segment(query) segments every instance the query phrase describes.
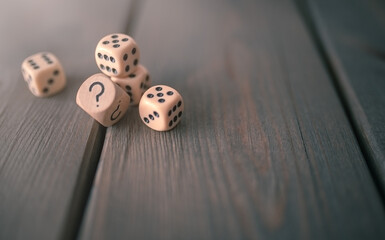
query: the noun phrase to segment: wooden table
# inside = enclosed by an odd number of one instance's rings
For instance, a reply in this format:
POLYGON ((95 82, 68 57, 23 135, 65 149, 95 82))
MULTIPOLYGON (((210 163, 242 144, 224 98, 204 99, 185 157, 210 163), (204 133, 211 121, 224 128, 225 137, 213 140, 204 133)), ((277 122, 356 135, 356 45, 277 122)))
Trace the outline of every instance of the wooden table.
POLYGON ((74 1, 18 1, 4 0, 0 12, 0 239, 360 239, 385 239, 385 13, 385 3, 378 0, 242 0, 238 1, 220 0, 74 1), (76 105, 75 96, 78 88, 87 77, 98 72, 93 55, 96 44, 102 36, 116 32, 127 33, 135 38, 141 50, 141 61, 150 71, 154 84, 167 84, 178 90, 185 99, 185 115, 180 125, 170 132, 156 132, 146 127, 140 120, 137 107, 131 108, 119 123, 109 128, 102 127, 76 105), (40 51, 51 51, 61 60, 68 77, 68 84, 64 92, 49 98, 36 98, 29 91, 22 78, 20 66, 24 58, 40 51))

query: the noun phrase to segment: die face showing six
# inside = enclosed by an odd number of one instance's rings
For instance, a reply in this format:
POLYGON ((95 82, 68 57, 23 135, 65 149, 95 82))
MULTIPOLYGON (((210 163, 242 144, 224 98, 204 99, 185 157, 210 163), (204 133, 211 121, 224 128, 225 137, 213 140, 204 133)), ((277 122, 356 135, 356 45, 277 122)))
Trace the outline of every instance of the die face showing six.
POLYGON ((133 106, 139 104, 141 98, 143 94, 151 85, 151 79, 147 69, 143 66, 142 65, 138 65, 137 69, 135 72, 124 78, 121 78, 111 77, 111 80, 114 82, 124 90, 130 97, 130 105, 133 106))
POLYGON ((155 130, 160 131, 166 131, 171 129, 175 127, 179 122, 183 113, 184 109, 184 103, 182 98, 180 94, 174 89, 170 87, 163 85, 158 85, 152 87, 145 92, 139 104, 139 110, 140 116, 143 122, 149 127, 155 130))
POLYGON ((34 95, 40 97, 47 97, 55 94, 61 91, 65 87, 66 83, 66 79, 64 71, 62 66, 58 59, 52 53, 46 52, 43 52, 32 55, 24 60, 21 67, 23 76, 29 87, 29 88, 34 95))
POLYGON ((105 74, 111 77, 125 77, 135 72, 140 58, 140 52, 138 47, 134 39, 129 36, 124 34, 117 33, 115 34, 110 34, 102 38, 97 45, 95 52, 95 57, 98 68, 105 74))
POLYGON ((87 79, 83 83, 80 87, 77 93, 76 99, 76 103, 86 112, 105 127, 111 126, 117 122, 123 117, 129 106, 130 101, 130 97, 119 87, 110 80, 109 77, 103 74, 99 73, 93 75, 87 79))

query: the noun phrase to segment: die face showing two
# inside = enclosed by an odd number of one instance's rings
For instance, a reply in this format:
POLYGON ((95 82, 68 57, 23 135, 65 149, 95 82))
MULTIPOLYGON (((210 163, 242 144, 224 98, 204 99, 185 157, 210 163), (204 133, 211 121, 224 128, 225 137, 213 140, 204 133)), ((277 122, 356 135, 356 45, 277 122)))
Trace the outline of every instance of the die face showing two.
POLYGON ((163 85, 158 85, 152 87, 145 92, 139 104, 139 110, 140 116, 143 122, 149 127, 155 130, 160 131, 165 131, 170 130, 176 126, 181 119, 184 109, 184 103, 181 95, 174 89, 170 87, 163 85))
POLYGON ((151 85, 151 79, 147 69, 143 66, 142 65, 138 65, 137 70, 133 73, 124 78, 121 78, 111 77, 111 80, 114 82, 124 90, 130 97, 130 104, 131 106, 139 104, 141 98, 143 94, 151 85))
POLYGON ((28 85, 30 90, 35 96, 42 97, 47 97, 55 94, 61 91, 66 85, 66 77, 62 66, 58 59, 52 53, 46 52, 43 52, 32 55, 24 60, 21 67, 23 76, 28 85))
POLYGON ((105 74, 111 77, 125 77, 135 72, 140 58, 140 54, 139 49, 134 39, 127 35, 123 34, 115 33, 117 34, 110 34, 102 38, 97 45, 95 52, 95 57, 98 68, 105 74))
POLYGON ((76 103, 86 112, 105 127, 111 126, 117 122, 123 117, 129 106, 130 101, 130 97, 119 87, 110 80, 109 77, 103 74, 99 73, 93 75, 83 82, 79 89, 77 93, 76 99, 76 103))

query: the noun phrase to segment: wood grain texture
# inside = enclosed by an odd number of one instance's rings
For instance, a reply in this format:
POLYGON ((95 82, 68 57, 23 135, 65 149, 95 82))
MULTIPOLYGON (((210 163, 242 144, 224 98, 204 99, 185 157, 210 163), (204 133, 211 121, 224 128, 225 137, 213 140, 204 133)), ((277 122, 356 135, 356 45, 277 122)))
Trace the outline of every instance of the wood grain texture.
POLYGON ((146 127, 139 118, 138 108, 132 108, 121 122, 107 130, 105 142, 80 239, 367 239, 385 238, 384 209, 337 94, 293 2, 261 0, 255 1, 202 1, 153 0, 143 5, 134 36, 141 49, 142 61, 152 75, 153 83, 170 85, 179 91, 185 99, 185 118, 173 131, 157 132, 146 127))
POLYGON ((337 84, 345 101, 359 139, 367 156, 369 162, 385 196, 385 89, 385 30, 385 2, 376 0, 330 1, 317 1, 307 0, 307 5, 313 21, 333 71, 337 77, 337 84))
POLYGON ((70 225, 79 221, 79 215, 73 212, 79 207, 89 193, 83 194, 85 183, 84 177, 88 175, 92 165, 96 167, 93 154, 98 152, 97 143, 103 140, 102 128, 76 105, 75 98, 78 87, 88 76, 98 71, 94 59, 94 50, 98 40, 104 35, 125 28, 129 1, 117 1, 113 3, 100 1, 40 1, 36 2, 22 1, 7 1, 2 3, 0 14, 0 152, 0 239, 56 239, 60 237, 73 235, 75 226, 70 225), (31 94, 22 78, 20 66, 25 57, 40 51, 51 51, 60 59, 67 74, 68 84, 64 92, 49 98, 36 98, 31 94), (70 235, 62 235, 63 232, 70 235))

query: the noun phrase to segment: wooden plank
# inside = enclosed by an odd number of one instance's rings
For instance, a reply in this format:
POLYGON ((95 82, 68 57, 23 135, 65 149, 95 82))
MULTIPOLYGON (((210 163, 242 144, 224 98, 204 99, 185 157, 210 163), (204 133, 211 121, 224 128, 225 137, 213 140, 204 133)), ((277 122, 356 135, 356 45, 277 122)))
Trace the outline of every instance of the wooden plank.
POLYGON ((385 2, 374 0, 328 1, 308 1, 308 8, 318 35, 322 42, 322 47, 326 54, 333 72, 336 76, 336 81, 346 105, 360 142, 382 191, 383 196, 385 196, 385 85, 384 77, 385 73, 384 61, 385 57, 385 20, 384 16, 385 2))
POLYGON ((199 0, 189 1, 172 0, 158 1, 146 1, 134 35, 141 49, 143 64, 149 68, 154 83, 171 85, 181 93, 185 100, 185 116, 180 125, 170 132, 154 132, 141 123, 137 108, 133 108, 117 126, 108 129, 94 187, 81 231, 81 239, 347 239, 384 238, 384 213, 382 204, 336 92, 293 2, 289 0, 281 1, 260 0, 254 1, 199 0))
POLYGON ((98 71, 93 59, 94 49, 98 41, 103 35, 125 28, 129 1, 117 1, 112 3, 103 1, 52 1, 29 2, 8 1, 0 10, 0 144, 0 239, 43 239, 72 238, 76 233, 82 214, 82 207, 88 198, 87 184, 92 184, 92 169, 96 169, 98 158, 97 154, 104 138, 104 130, 76 105, 75 96, 78 88, 86 77, 98 71), (20 67, 24 58, 39 51, 51 51, 60 59, 67 74, 68 84, 63 92, 53 97, 41 99, 33 97, 22 78, 20 67))

